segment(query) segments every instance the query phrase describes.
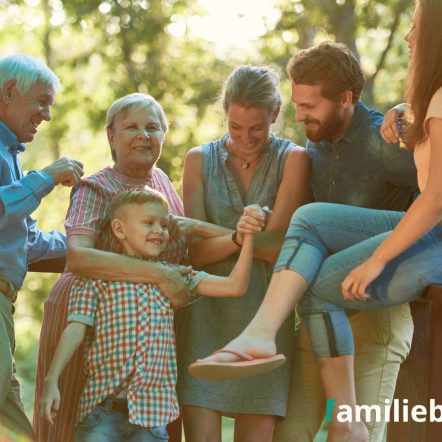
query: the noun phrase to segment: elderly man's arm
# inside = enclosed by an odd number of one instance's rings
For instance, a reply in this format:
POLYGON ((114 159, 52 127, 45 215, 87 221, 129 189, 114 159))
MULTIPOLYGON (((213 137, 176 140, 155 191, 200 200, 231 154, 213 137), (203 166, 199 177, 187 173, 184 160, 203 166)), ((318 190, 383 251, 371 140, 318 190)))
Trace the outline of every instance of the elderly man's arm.
POLYGON ((18 222, 24 219, 32 213, 39 205, 43 197, 44 197, 52 191, 55 185, 54 181, 47 173, 35 171, 28 174, 24 177, 8 185, 4 185, 0 187, 0 228, 5 227, 18 222))
MULTIPOLYGON (((60 184, 71 186, 79 181, 83 173, 82 164, 78 161, 67 158, 61 158, 40 171, 32 171, 25 176, 11 183, 0 187, 0 228, 4 227, 22 220, 29 216, 39 205, 42 199, 54 189, 55 185, 60 184)), ((9 164, 0 164, 0 167, 9 167, 9 164)), ((2 163, 6 163, 5 159, 1 157, 2 163)))
POLYGON ((36 221, 28 216, 26 220, 28 228, 28 259, 29 263, 46 260, 65 258, 66 252, 66 237, 60 232, 56 231, 44 232, 36 228, 36 221))

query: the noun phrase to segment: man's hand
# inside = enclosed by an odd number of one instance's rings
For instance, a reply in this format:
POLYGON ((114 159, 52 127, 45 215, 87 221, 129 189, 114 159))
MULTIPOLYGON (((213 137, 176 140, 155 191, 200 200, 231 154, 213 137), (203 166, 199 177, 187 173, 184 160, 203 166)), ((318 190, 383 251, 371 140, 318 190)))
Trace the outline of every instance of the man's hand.
POLYGON ((80 162, 66 157, 62 157, 50 165, 41 170, 51 176, 57 185, 61 183, 62 185, 70 187, 76 184, 80 181, 81 177, 84 173, 83 168, 83 164, 80 162))
POLYGON ((175 310, 189 302, 191 295, 190 291, 182 276, 191 271, 189 267, 180 266, 178 270, 171 268, 164 268, 162 280, 158 285, 161 291, 169 300, 174 310, 175 310))
POLYGON ((173 239, 177 239, 185 235, 189 235, 194 232, 197 225, 197 221, 191 218, 175 215, 169 215, 169 224, 168 228, 170 237, 173 239))
POLYGON ((46 418, 53 426, 54 422, 54 419, 59 408, 60 400, 60 394, 57 383, 49 380, 45 380, 42 394, 39 405, 39 412, 41 418, 46 418))

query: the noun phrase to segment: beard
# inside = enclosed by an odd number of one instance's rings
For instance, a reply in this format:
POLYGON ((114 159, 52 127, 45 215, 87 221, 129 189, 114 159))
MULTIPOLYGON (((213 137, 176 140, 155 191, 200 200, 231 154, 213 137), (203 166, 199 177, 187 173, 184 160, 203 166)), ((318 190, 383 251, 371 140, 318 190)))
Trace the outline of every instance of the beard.
POLYGON ((314 119, 308 119, 304 120, 305 133, 308 139, 314 142, 327 141, 332 141, 339 132, 343 124, 343 118, 337 110, 334 112, 330 113, 329 117, 322 122, 318 120, 314 119), (310 126, 312 124, 316 126, 314 128, 310 126))

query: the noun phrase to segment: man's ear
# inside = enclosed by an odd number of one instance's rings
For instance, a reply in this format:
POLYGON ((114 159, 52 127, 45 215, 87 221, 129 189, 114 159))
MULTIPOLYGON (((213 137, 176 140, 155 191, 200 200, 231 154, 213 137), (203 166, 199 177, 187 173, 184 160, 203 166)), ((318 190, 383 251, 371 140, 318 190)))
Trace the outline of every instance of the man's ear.
POLYGON ((116 218, 114 218, 111 222, 111 228, 113 233, 116 237, 116 238, 120 240, 124 240, 126 238, 125 231, 125 223, 122 221, 116 218))
POLYGON ((341 95, 341 103, 344 108, 346 108, 350 107, 353 103, 353 94, 351 90, 345 90, 341 95))
POLYGON ((16 80, 14 79, 6 82, 5 83, 2 88, 1 93, 1 98, 4 103, 10 103, 13 97, 16 90, 16 80))

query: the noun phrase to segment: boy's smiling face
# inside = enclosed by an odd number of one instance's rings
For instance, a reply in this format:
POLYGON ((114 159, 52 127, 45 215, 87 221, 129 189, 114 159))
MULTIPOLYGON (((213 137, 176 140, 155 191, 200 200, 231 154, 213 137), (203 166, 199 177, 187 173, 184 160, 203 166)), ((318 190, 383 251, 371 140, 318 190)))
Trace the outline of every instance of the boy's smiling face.
POLYGON ((160 203, 153 202, 142 204, 128 204, 121 207, 117 210, 116 217, 111 223, 112 229, 115 235, 119 240, 125 253, 142 258, 157 258, 166 248, 169 238, 168 226, 169 218, 167 209, 160 203))

